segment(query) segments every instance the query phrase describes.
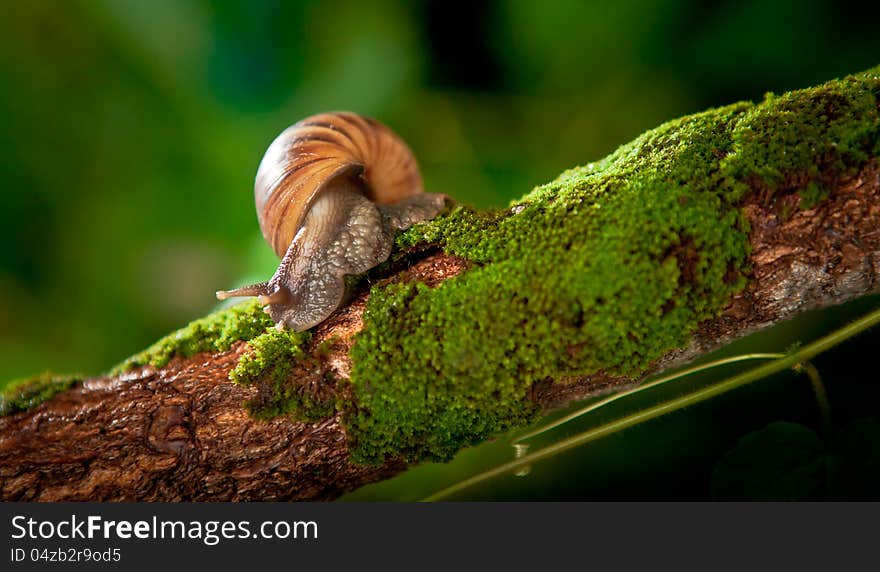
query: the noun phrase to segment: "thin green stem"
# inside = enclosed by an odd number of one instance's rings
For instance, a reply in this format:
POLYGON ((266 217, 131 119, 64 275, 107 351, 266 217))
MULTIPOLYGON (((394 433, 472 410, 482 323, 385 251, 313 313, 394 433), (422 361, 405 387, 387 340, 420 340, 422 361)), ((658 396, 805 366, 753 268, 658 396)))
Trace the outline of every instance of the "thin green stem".
POLYGON ((802 347, 795 353, 737 375, 719 383, 619 419, 561 441, 461 481, 426 497, 423 501, 435 501, 492 478, 508 473, 563 452, 685 407, 691 406, 719 395, 803 363, 847 339, 875 325, 880 323, 880 308, 870 313, 818 340, 802 347))
POLYGON ((642 384, 632 389, 620 392, 590 404, 555 421, 535 430, 517 437, 511 443, 515 446, 522 442, 554 429, 579 417, 596 410, 618 400, 674 380, 709 369, 743 361, 761 359, 778 359, 786 356, 782 353, 751 353, 725 358, 702 364, 670 374, 642 384))
MULTIPOLYGON (((832 444, 833 432, 831 420, 831 410, 830 405, 825 388, 818 370, 815 366, 808 362, 795 366, 795 371, 801 371, 806 374, 810 381, 819 409, 822 421, 822 437, 824 446, 826 451, 830 451, 832 444)), ((831 484, 833 481, 833 469, 830 456, 826 455, 824 461, 826 477, 825 481, 826 491, 830 496, 831 493, 831 484)))
POLYGON ((823 436, 827 447, 831 445, 832 430, 831 417, 831 409, 826 390, 823 383, 819 372, 817 368, 809 362, 805 362, 795 367, 796 371, 801 371, 806 374, 810 381, 812 389, 818 405, 822 421, 823 436))

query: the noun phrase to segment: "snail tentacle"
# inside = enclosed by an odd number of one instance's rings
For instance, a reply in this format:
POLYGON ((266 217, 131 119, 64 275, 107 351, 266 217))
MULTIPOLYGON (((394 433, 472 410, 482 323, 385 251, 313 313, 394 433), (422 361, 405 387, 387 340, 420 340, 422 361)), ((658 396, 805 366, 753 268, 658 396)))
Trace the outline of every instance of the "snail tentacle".
POLYGON ((266 295, 268 286, 268 282, 260 282, 229 290, 218 290, 215 295, 218 300, 224 300, 235 297, 249 297, 266 295))

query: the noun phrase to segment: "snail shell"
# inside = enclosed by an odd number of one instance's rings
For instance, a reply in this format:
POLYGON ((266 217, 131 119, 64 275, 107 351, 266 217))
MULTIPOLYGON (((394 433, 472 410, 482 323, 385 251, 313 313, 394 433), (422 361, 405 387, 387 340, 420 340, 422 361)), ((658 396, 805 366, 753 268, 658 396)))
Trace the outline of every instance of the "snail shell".
POLYGON ((259 223, 264 237, 282 261, 274 276, 266 282, 217 293, 219 299, 237 296, 258 296, 279 328, 288 327, 298 331, 310 328, 327 318, 345 298, 344 276, 363 273, 387 259, 393 242, 394 232, 435 216, 445 205, 445 195, 425 193, 416 161, 406 144, 388 128, 374 120, 346 111, 311 116, 287 128, 270 145, 261 162, 256 176, 254 194, 259 223))
POLYGON ((283 256, 301 224, 306 211, 320 192, 333 184, 334 179, 341 177, 362 180, 364 194, 373 202, 384 204, 394 203, 423 191, 422 179, 414 157, 405 143, 388 128, 374 120, 346 112, 316 114, 291 126, 281 133, 268 148, 258 168, 254 194, 260 226, 264 236, 279 257, 283 256))

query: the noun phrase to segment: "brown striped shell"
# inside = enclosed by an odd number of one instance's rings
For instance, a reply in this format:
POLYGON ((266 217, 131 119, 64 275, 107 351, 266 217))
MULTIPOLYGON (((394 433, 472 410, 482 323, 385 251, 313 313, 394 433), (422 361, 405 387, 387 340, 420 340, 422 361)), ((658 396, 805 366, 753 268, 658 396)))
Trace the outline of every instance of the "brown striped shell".
POLYGON ((358 184, 369 199, 379 204, 390 204, 423 191, 421 176, 413 154, 401 138, 379 122, 350 112, 331 112, 313 115, 290 126, 274 140, 264 155, 257 172, 254 193, 259 222, 263 235, 280 258, 284 256, 316 196, 342 177, 346 177, 358 184))
POLYGON ((318 114, 292 125, 273 141, 260 164, 255 183, 256 206, 263 235, 282 260, 270 280, 216 292, 216 298, 256 297, 279 329, 306 330, 323 322, 343 304, 350 291, 346 277, 362 275, 387 260, 393 249, 395 233, 437 216, 448 205, 446 194, 422 192, 422 181, 413 155, 404 142, 386 127, 370 119, 346 112, 318 114))

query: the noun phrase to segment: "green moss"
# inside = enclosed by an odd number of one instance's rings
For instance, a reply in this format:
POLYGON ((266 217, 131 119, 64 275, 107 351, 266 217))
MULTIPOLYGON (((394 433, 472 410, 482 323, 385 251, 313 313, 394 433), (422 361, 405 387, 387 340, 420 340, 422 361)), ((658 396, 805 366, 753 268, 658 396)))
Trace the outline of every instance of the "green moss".
POLYGON ((572 202, 565 196, 504 219, 494 230, 507 237, 477 250, 487 263, 432 290, 419 285, 373 290, 365 317, 365 326, 354 347, 352 379, 360 409, 345 420, 359 460, 378 460, 391 450, 413 458, 449 458, 458 448, 532 419, 536 411, 526 397, 529 386, 542 379, 602 371, 620 375, 635 375, 671 348, 684 345, 698 322, 715 314, 744 280, 735 270, 745 263, 747 239, 737 211, 726 209, 716 194, 700 194, 687 187, 658 183, 651 186, 632 184, 595 205, 572 202), (533 227, 530 233, 519 228, 518 217, 533 227))
POLYGON ((880 91, 879 68, 811 89, 766 98, 761 104, 740 103, 675 120, 642 135, 601 161, 570 170, 501 211, 478 213, 462 206, 433 221, 415 226, 397 239, 401 248, 429 241, 476 263, 469 271, 432 289, 419 285, 374 286, 354 348, 351 382, 356 404, 343 417, 356 461, 377 462, 392 454, 411 459, 447 459, 461 447, 533 419, 536 412, 527 396, 530 387, 540 380, 598 373, 635 377, 669 350, 686 346, 699 322, 717 315, 747 280, 748 227, 738 207, 747 192, 766 198, 807 188, 809 200, 822 201, 821 178, 852 172, 876 151, 880 135, 877 96, 880 91))
POLYGON ((752 177, 765 186, 777 188, 785 185, 786 179, 795 173, 804 174, 811 180, 817 180, 822 172, 851 173, 870 156, 878 139, 877 110, 878 68, 872 71, 829 83, 816 88, 793 92, 778 96, 768 94, 763 104, 749 107, 731 132, 731 152, 720 162, 721 174, 725 177, 747 182, 752 177))
POLYGON ((30 409, 51 398, 61 392, 69 389, 81 383, 82 377, 74 375, 59 376, 48 372, 32 378, 26 378, 13 381, 6 385, 0 395, 0 416, 7 415, 30 409))
POLYGON ((800 200, 799 207, 804 210, 808 210, 816 206, 829 196, 831 191, 828 187, 817 181, 810 181, 804 188, 799 191, 800 200))
POLYGON ((200 352, 216 352, 228 350, 235 341, 253 339, 273 326, 271 319, 264 313, 256 300, 251 300, 231 307, 217 311, 201 319, 193 321, 185 327, 164 337, 145 350, 129 358, 112 369, 112 374, 120 373, 137 366, 150 365, 156 367, 164 367, 173 356, 188 357, 200 352))
POLYGON ((309 333, 281 332, 272 329, 250 341, 250 349, 240 359, 237 365, 228 376, 234 383, 257 386, 257 396, 245 404, 257 418, 269 418, 286 414, 295 419, 306 421, 316 421, 331 415, 335 412, 335 394, 330 388, 333 382, 317 360, 303 353, 302 346, 309 338, 309 333))

